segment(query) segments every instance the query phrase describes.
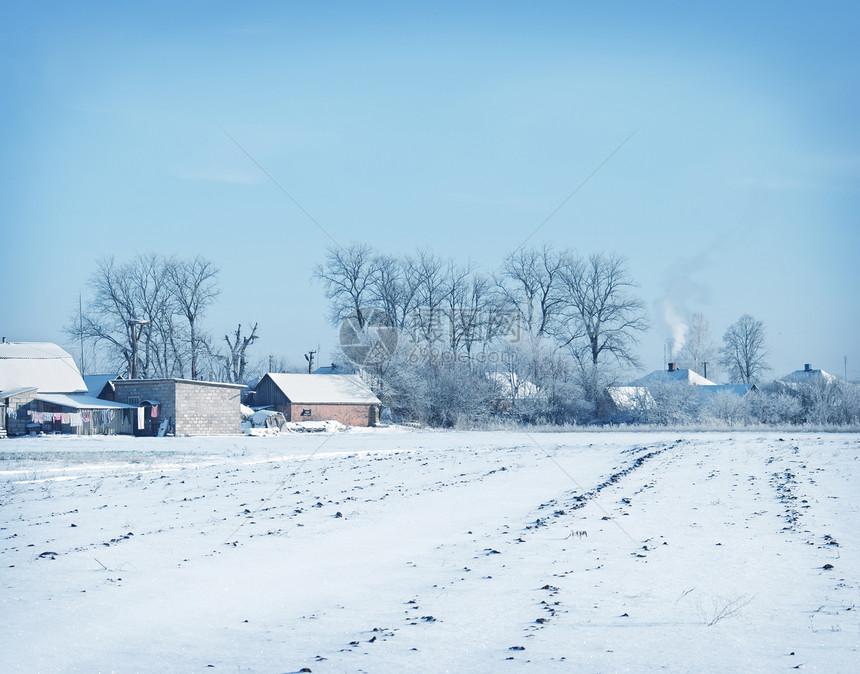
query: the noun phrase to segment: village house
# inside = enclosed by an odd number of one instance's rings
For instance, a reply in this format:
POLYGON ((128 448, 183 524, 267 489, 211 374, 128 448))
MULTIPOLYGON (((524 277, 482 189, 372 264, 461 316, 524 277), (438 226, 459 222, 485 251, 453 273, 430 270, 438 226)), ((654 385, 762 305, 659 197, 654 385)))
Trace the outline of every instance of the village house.
POLYGON ((5 433, 9 435, 23 435, 33 432, 58 432, 82 435, 132 433, 137 411, 133 406, 104 400, 88 395, 88 389, 72 357, 60 347, 51 343, 29 342, 8 342, 4 338, 0 345, 0 404, 3 408, 5 433))
POLYGON ((802 370, 796 370, 789 374, 777 380, 777 383, 791 389, 797 389, 798 385, 815 385, 824 387, 833 384, 838 381, 837 377, 823 370, 813 368, 807 363, 802 370))
POLYGON ((270 408, 283 413, 287 421, 323 421, 334 420, 349 426, 375 426, 379 421, 381 402, 358 375, 346 375, 332 374, 326 375, 267 373, 256 386, 253 404, 255 408, 270 408))
POLYGON ((632 382, 627 386, 614 386, 606 388, 607 400, 614 413, 619 414, 650 409, 659 404, 658 399, 661 395, 674 390, 684 395, 692 404, 700 404, 712 396, 728 394, 741 398, 756 389, 755 385, 718 384, 687 368, 678 368, 675 363, 669 363, 667 369, 654 371, 632 382))
POLYGON ((701 386, 716 386, 715 382, 705 378, 693 370, 686 368, 680 368, 676 367, 676 363, 669 363, 667 369, 663 370, 656 370, 632 382, 630 386, 638 387, 647 386, 664 383, 680 383, 701 386))

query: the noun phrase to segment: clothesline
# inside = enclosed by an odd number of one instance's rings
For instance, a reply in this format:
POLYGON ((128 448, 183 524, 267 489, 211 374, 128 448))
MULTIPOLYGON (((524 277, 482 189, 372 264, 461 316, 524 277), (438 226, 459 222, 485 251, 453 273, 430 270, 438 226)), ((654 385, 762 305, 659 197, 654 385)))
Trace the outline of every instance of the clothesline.
POLYGON ((86 423, 92 423, 95 425, 106 425, 112 423, 114 416, 114 410, 108 409, 94 410, 75 413, 42 412, 40 411, 28 410, 27 413, 34 423, 44 424, 47 423, 60 423, 74 427, 79 427, 86 423))

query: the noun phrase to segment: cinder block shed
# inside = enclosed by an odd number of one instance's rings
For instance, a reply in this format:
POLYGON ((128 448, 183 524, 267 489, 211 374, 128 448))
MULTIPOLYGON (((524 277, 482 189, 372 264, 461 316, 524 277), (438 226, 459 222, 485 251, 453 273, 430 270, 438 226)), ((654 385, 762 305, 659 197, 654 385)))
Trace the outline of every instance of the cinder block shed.
POLYGON ((183 379, 163 379, 133 380, 118 379, 112 381, 113 388, 112 397, 118 402, 137 406, 142 409, 137 425, 136 435, 156 435, 165 433, 193 436, 224 435, 241 434, 240 396, 244 385, 183 379))

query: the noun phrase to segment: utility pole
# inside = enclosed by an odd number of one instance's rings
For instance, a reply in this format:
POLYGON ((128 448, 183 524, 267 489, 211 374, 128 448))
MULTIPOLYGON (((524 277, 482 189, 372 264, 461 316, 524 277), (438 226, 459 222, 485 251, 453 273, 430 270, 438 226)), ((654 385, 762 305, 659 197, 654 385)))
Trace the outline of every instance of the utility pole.
POLYGON ((130 319, 128 324, 132 332, 133 347, 132 370, 132 379, 138 379, 138 363, 139 339, 142 334, 143 326, 150 321, 143 319, 130 319))
POLYGON ((268 372, 271 373, 273 372, 273 355, 269 355, 269 361, 268 372))
POLYGON ((314 359, 314 357, 317 351, 312 350, 308 352, 310 353, 305 354, 305 357, 308 362, 308 374, 312 374, 314 359))
POLYGON ((81 294, 79 291, 79 332, 80 342, 81 364, 81 374, 84 375, 86 374, 85 362, 84 345, 83 328, 82 305, 82 301, 81 294))

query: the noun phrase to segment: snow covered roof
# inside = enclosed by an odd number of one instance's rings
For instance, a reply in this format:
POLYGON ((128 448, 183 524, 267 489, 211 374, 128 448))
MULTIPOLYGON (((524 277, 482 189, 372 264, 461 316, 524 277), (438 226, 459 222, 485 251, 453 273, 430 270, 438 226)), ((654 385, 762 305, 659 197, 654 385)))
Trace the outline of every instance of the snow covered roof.
POLYGON ((37 387, 19 387, 19 388, 4 390, 0 391, 0 400, 14 396, 24 393, 32 391, 38 391, 37 387))
POLYGON ((34 342, 22 343, 1 342, 0 347, 0 390, 28 387, 36 387, 41 391, 47 393, 63 393, 86 392, 87 388, 73 359, 68 353, 55 344, 34 342))
POLYGON ((814 369, 807 367, 809 369, 797 370, 787 375, 779 380, 785 383, 792 383, 797 384, 801 383, 822 384, 830 384, 836 381, 838 377, 819 369, 814 369))
POLYGON ((39 401, 60 406, 78 409, 136 409, 136 406, 109 401, 85 395, 45 394, 39 394, 34 398, 39 401))
POLYGON ((491 373, 487 376, 496 383, 499 387, 502 398, 507 399, 511 398, 516 389, 516 399, 524 399, 537 397, 539 393, 538 389, 535 384, 528 380, 519 380, 516 373, 491 373))
POLYGON ((606 388, 607 394, 612 402, 618 410, 633 410, 641 408, 648 408, 654 404, 654 400, 650 392, 647 387, 635 386, 614 386, 606 388))
POLYGON ((646 386, 658 383, 671 382, 677 382, 702 386, 712 386, 716 385, 713 381, 709 380, 692 370, 684 368, 680 368, 671 371, 667 370, 656 370, 632 382, 630 386, 646 386))
POLYGON ((331 365, 319 367, 313 371, 313 374, 322 374, 326 375, 337 374, 355 374, 356 370, 351 364, 344 364, 332 363, 331 365))
POLYGON ((733 385, 731 384, 718 384, 720 385, 705 386, 697 390, 698 396, 715 395, 722 393, 730 393, 742 397, 746 395, 749 391, 754 389, 756 385, 744 384, 733 385))
POLYGON ((328 375, 269 373, 267 375, 292 403, 307 403, 380 404, 380 401, 358 375, 328 375))

